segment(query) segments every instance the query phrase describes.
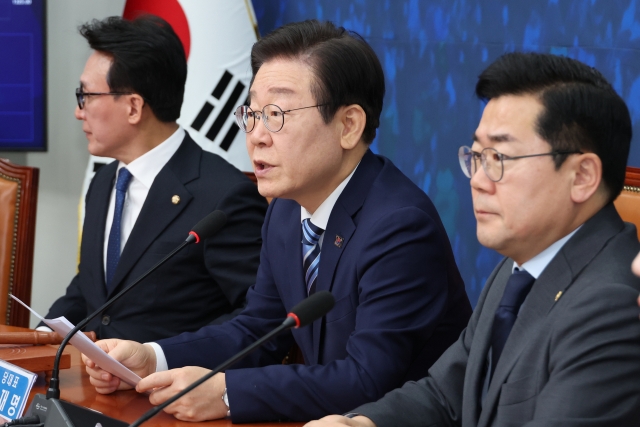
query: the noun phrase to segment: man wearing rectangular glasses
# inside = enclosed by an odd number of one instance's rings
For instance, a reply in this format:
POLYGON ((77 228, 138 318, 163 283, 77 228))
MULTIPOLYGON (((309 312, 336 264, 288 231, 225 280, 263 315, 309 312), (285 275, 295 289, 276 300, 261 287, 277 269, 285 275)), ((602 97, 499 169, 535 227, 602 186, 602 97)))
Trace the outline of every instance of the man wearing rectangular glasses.
POLYGON ((612 202, 622 190, 631 137, 631 119, 625 103, 598 71, 575 60, 546 54, 512 53, 499 58, 482 73, 476 87, 477 96, 488 101, 470 147, 462 147, 459 154, 463 172, 471 179, 471 189, 479 242, 506 256, 489 278, 465 332, 430 369, 428 376, 387 394, 382 400, 354 409, 349 417, 334 416, 312 423, 308 427, 345 426, 423 426, 508 427, 637 426, 640 419, 640 324, 635 303, 640 283, 628 267, 639 248, 635 225, 623 223, 612 202))
POLYGON ((178 246, 197 222, 214 210, 224 210, 228 218, 227 225, 213 238, 183 250, 118 302, 89 323, 86 330, 94 330, 100 338, 122 338, 146 341, 161 339, 215 322, 221 323, 244 306, 247 289, 254 283, 261 244, 260 231, 267 205, 250 180, 219 156, 203 151, 176 122, 180 114, 187 72, 185 52, 179 38, 167 23, 159 18, 145 17, 131 21, 113 17, 80 26, 80 32, 94 50, 87 61, 76 92, 77 106, 75 113, 87 138, 89 153, 118 160, 97 170, 86 196, 79 269, 64 295, 52 305, 46 318, 66 317, 76 324, 149 269, 178 246))
MULTIPOLYGON (((144 377, 136 390, 151 391, 150 402, 157 405, 279 325, 292 307, 316 291, 330 291, 337 301, 332 311, 309 326, 282 334, 227 371, 216 376, 166 409, 180 419, 193 420, 215 419, 229 414, 234 423, 280 419, 308 420, 376 399, 406 380, 416 380, 425 375, 428 368, 457 337, 470 316, 470 307, 443 224, 429 198, 388 160, 368 150, 378 127, 385 88, 382 67, 372 48, 361 37, 327 22, 308 21, 284 26, 258 41, 252 49, 252 80, 249 105, 236 110, 237 125, 248 134, 246 142, 262 195, 273 198, 263 226, 263 244, 257 282, 248 293, 246 310, 225 325, 209 327, 150 345, 110 340, 100 343, 108 352, 144 377), (282 360, 294 341, 301 348, 305 364, 282 365, 282 360)), ((87 360, 88 371, 98 391, 107 393, 125 385, 87 360)))

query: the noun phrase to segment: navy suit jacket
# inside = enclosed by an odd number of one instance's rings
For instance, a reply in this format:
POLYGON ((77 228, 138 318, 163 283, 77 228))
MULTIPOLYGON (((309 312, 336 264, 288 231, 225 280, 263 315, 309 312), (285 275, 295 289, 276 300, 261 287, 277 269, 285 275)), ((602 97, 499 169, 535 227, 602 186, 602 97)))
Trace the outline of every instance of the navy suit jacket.
POLYGON ((218 234, 204 242, 188 246, 89 324, 86 329, 96 331, 100 339, 115 337, 140 341, 151 341, 194 330, 213 322, 221 322, 231 317, 230 313, 243 307, 247 290, 255 281, 261 243, 260 231, 267 207, 266 201, 257 191, 256 185, 234 167, 217 155, 203 151, 187 134, 180 147, 155 178, 138 218, 122 252, 111 291, 106 290, 103 258, 106 217, 118 161, 102 167, 95 175, 87 192, 80 261, 78 272, 62 297, 54 303, 46 317, 55 318, 63 315, 76 324, 141 275, 179 245, 198 221, 217 208, 228 215, 228 223, 218 234), (172 204, 174 194, 180 197, 179 204, 172 204))
MULTIPOLYGON (((375 400, 405 381, 420 378, 445 349, 456 340, 470 316, 471 308, 443 226, 429 198, 388 160, 368 151, 334 206, 325 232, 316 291, 330 290, 337 301, 333 310, 310 326, 284 333, 225 372, 232 422, 280 419, 308 420, 332 413, 340 413, 362 403, 375 400), (295 339, 303 354, 306 365, 281 365, 282 360, 295 339)), ((170 368, 196 365, 211 369, 280 324, 290 309, 306 297, 302 266, 300 205, 292 200, 274 199, 270 205, 262 232, 263 244, 256 285, 249 289, 247 306, 239 316, 222 325, 205 327, 197 332, 184 334, 160 342, 170 368)))

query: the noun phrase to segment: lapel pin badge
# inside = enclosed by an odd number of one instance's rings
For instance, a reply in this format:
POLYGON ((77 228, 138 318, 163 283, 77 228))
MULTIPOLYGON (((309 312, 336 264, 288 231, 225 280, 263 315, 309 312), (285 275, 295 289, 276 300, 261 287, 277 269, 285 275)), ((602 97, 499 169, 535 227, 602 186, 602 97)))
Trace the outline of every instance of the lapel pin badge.
POLYGON ((334 245, 339 248, 341 248, 344 241, 344 239, 342 236, 336 235, 335 242, 334 240, 334 245))
POLYGON ((175 205, 177 205, 180 201, 180 197, 178 195, 174 195, 173 197, 172 195, 171 202, 175 205))
POLYGON ((559 300, 563 293, 562 291, 559 291, 556 296, 555 299, 556 303, 559 300))

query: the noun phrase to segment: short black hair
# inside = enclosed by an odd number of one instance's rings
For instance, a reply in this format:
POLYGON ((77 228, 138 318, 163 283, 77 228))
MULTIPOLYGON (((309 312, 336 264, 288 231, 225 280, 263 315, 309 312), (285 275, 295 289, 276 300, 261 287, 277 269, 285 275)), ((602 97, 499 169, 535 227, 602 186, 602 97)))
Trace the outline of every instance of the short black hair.
MULTIPOLYGON (((532 95, 538 98, 544 108, 536 122, 536 132, 549 143, 554 151, 578 151, 595 153, 601 159, 603 167, 603 181, 609 193, 609 202, 613 201, 623 189, 632 132, 630 115, 626 104, 600 72, 582 62, 566 57, 549 54, 516 52, 503 55, 482 72, 476 86, 476 94, 480 99, 487 100, 505 95, 532 95)), ((568 155, 557 155, 555 159, 556 168, 560 167, 568 155)))
POLYGON ((182 104, 187 73, 186 57, 182 43, 169 24, 158 16, 145 15, 132 20, 126 20, 120 17, 114 16, 101 20, 94 20, 79 27, 79 32, 88 42, 91 48, 112 58, 112 64, 107 76, 107 82, 111 91, 125 92, 130 91, 141 95, 158 120, 165 122, 175 122, 179 117, 182 104))
POLYGON ((311 89, 312 94, 317 104, 327 104, 319 108, 325 123, 330 123, 339 107, 356 104, 362 107, 366 114, 366 122, 362 138, 367 143, 372 143, 379 125, 385 89, 384 76, 380 61, 371 47, 363 38, 356 33, 334 25, 330 22, 320 22, 316 20, 307 20, 302 22, 287 24, 275 30, 254 44, 251 52, 252 82, 261 66, 266 62, 276 58, 299 59, 308 64, 315 77, 315 81, 311 89))

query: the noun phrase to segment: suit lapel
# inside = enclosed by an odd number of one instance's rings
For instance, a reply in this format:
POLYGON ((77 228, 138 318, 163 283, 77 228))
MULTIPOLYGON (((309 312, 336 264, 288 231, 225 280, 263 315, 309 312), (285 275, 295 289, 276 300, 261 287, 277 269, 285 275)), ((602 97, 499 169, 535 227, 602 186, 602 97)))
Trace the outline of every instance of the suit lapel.
MULTIPOLYGON (((292 296, 291 305, 287 310, 307 297, 307 294, 302 262, 302 233, 300 208, 298 204, 283 200, 278 200, 278 203, 291 203, 296 206, 291 210, 291 216, 286 222, 289 232, 288 236, 283 236, 284 251, 286 255, 284 261, 287 265, 286 269, 291 273, 288 275, 289 287, 292 296)), ((308 331, 311 328, 303 328, 308 331)))
POLYGON ((100 172, 96 174, 91 182, 89 195, 92 199, 91 204, 91 213, 87 209, 85 222, 90 221, 93 226, 83 227, 82 232, 83 234, 82 239, 91 243, 88 247, 94 248, 95 252, 88 257, 80 260, 81 263, 88 263, 86 270, 96 272, 93 279, 98 281, 99 285, 95 292, 100 292, 103 299, 107 297, 107 287, 105 282, 104 259, 104 234, 107 224, 107 212, 109 209, 109 201, 114 184, 118 163, 117 161, 104 166, 100 172))
POLYGON ((120 290, 124 279, 132 269, 150 245, 175 218, 184 210, 193 197, 184 185, 199 176, 199 170, 201 150, 187 134, 180 147, 165 166, 161 170, 156 177, 150 189, 141 211, 121 255, 113 280, 113 284, 110 294, 120 290), (174 204, 170 201, 175 194, 180 197, 180 204, 174 204))
MULTIPOLYGON (((556 255, 535 282, 520 311, 517 319, 506 343, 490 385, 478 425, 480 427, 488 425, 495 411, 502 386, 515 365, 521 353, 528 343, 531 335, 537 333, 547 315, 554 307, 556 298, 561 291, 563 295, 593 258, 600 252, 607 242, 624 228, 624 224, 611 203, 602 209, 584 224, 556 255)), ((495 307, 490 314, 495 314, 495 307)), ((492 332, 488 330, 489 337, 492 332)))
POLYGON ((490 286, 489 293, 481 310, 474 334, 473 343, 470 350, 464 385, 463 413, 472 415, 463 421, 463 427, 475 426, 480 416, 482 408, 480 404, 487 367, 488 354, 490 346, 494 314, 498 307, 512 269, 513 261, 504 258, 487 281, 486 286, 490 286))
MULTIPOLYGON (((335 272, 340 258, 348 246, 349 241, 356 230, 356 226, 353 219, 362 206, 376 177, 381 170, 381 163, 369 149, 363 157, 354 174, 333 207, 329 218, 322 245, 319 269, 316 285, 316 291, 326 290, 333 291, 335 272)), ((320 363, 320 346, 323 326, 325 321, 324 317, 313 322, 314 359, 312 363, 316 364, 320 363)), ((346 287, 352 284, 345 284, 346 287)))
POLYGON ((100 173, 96 174, 91 184, 91 193, 93 196, 91 212, 95 212, 95 216, 84 219, 92 222, 92 226, 88 227, 83 227, 83 233, 93 233, 93 235, 83 236, 85 241, 89 240, 93 248, 92 253, 97 255, 91 257, 87 260, 81 260, 82 264, 86 261, 92 263, 88 267, 90 271, 97 272, 92 277, 100 283, 95 292, 100 292, 103 299, 106 298, 107 293, 106 289, 104 259, 104 235, 106 226, 106 222, 110 198, 114 183, 118 162, 114 161, 110 165, 104 166, 100 173))
MULTIPOLYGON (((498 363, 494 370, 494 374, 489 387, 478 426, 488 425, 497 405, 501 389, 523 350, 530 341, 531 335, 536 334, 538 329, 543 325, 543 321, 554 304, 559 284, 566 287, 572 282, 571 271, 564 258, 560 256, 555 259, 535 282, 522 308, 510 333, 498 363)), ((487 314, 493 317, 504 292, 508 278, 511 272, 511 267, 505 273, 506 278, 500 292, 494 299, 497 303, 491 312, 487 314)), ((487 337, 491 337, 491 328, 489 328, 487 337)), ((506 264, 512 265, 512 261, 506 264)))
MULTIPOLYGON (((282 271, 286 272, 283 282, 284 286, 280 287, 280 294, 287 312, 297 304, 307 297, 307 292, 304 278, 302 260, 302 235, 300 205, 293 201, 282 199, 274 199, 271 204, 291 204, 288 215, 282 219, 277 227, 278 240, 282 242, 283 257, 276 257, 282 265, 282 271)), ((304 360, 309 362, 313 359, 312 355, 313 343, 311 326, 292 330, 298 346, 303 353, 304 360)))

